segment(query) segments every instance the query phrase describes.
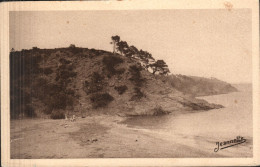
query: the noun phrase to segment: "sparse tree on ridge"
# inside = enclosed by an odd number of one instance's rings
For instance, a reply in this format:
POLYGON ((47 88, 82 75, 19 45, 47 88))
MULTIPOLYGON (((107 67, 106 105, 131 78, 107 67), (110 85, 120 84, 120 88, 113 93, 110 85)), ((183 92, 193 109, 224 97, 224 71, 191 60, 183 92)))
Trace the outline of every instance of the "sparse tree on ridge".
POLYGON ((126 41, 124 41, 120 40, 120 37, 117 35, 111 37, 112 41, 111 44, 113 44, 113 53, 118 52, 123 56, 125 56, 129 58, 133 58, 136 59, 143 68, 149 71, 149 69, 151 69, 153 74, 157 74, 155 73, 157 72, 162 75, 166 75, 171 72, 170 71, 167 64, 163 61, 165 60, 157 60, 156 62, 151 53, 148 52, 141 49, 142 50, 138 50, 135 46, 131 45, 130 47, 126 41))
POLYGON ((163 61, 165 60, 157 60, 157 61, 149 66, 152 68, 153 72, 154 75, 156 72, 160 72, 158 73, 161 74, 165 75, 169 73, 170 72, 168 68, 168 65, 163 61))
POLYGON ((164 75, 168 75, 170 72, 169 68, 164 68, 163 72, 160 74, 164 75))
POLYGON ((112 36, 112 38, 111 36, 112 42, 109 43, 112 44, 113 44, 113 53, 115 53, 116 49, 116 47, 120 41, 120 38, 117 34, 116 36, 112 36))
POLYGON ((154 63, 155 60, 149 52, 145 51, 143 51, 142 48, 139 52, 138 58, 139 58, 141 62, 143 67, 147 70, 148 70, 149 66, 153 63, 154 63))
POLYGON ((126 41, 120 41, 119 43, 118 41, 118 46, 117 50, 122 54, 120 55, 126 55, 129 51, 129 47, 126 41))
POLYGON ((130 52, 130 55, 127 57, 134 57, 138 55, 139 54, 139 50, 134 46, 132 44, 129 48, 130 52))

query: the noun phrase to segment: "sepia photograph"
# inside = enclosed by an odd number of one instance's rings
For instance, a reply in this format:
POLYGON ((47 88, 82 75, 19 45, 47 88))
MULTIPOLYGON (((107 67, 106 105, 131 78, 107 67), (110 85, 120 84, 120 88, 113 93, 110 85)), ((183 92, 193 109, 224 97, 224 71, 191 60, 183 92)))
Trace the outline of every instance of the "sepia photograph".
POLYGON ((253 53, 253 13, 251 8, 236 8, 231 2, 224 2, 222 8, 210 9, 136 9, 64 10, 8 10, 8 52, 6 56, 9 73, 5 74, 9 78, 8 85, 8 108, 10 159, 82 159, 133 158, 253 158, 255 145, 254 130, 254 91, 254 74, 254 56, 260 56, 253 53))

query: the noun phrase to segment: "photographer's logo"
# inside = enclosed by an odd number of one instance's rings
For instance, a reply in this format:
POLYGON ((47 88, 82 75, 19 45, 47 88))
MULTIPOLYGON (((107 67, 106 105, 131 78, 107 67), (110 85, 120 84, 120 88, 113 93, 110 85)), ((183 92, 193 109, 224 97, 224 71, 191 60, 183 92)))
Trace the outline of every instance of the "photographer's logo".
POLYGON ((246 142, 246 139, 242 138, 244 137, 238 136, 237 137, 237 138, 232 140, 220 142, 216 142, 217 147, 214 149, 214 152, 218 152, 220 150, 227 148, 232 147, 236 145, 242 144, 242 143, 246 142))

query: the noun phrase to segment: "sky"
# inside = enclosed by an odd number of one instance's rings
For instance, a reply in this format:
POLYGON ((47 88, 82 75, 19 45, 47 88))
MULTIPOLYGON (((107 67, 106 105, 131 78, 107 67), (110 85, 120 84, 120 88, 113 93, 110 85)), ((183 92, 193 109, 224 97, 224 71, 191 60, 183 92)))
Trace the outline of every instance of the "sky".
POLYGON ((252 35, 251 9, 236 9, 232 10, 218 9, 184 9, 178 10, 134 10, 100 11, 44 11, 10 12, 10 20, 9 24, 10 28, 10 47, 16 50, 29 49, 35 46, 39 48, 52 48, 67 47, 71 44, 81 47, 92 48, 112 51, 113 47, 110 43, 112 35, 119 35, 123 41, 127 41, 129 45, 133 45, 140 49, 146 50, 152 54, 155 59, 162 59, 168 64, 170 71, 174 74, 178 74, 207 77, 214 77, 232 83, 246 83, 251 82, 252 74, 252 35))

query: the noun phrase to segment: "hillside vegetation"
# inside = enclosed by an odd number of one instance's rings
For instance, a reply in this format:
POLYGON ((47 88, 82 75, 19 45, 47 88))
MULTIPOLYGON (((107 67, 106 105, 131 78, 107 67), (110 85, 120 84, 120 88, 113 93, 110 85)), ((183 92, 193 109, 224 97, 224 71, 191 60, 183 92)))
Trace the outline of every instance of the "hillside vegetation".
MULTIPOLYGON (((133 56, 127 56, 118 52, 113 53, 101 50, 82 48, 78 48, 73 45, 67 48, 47 49, 40 49, 35 47, 29 50, 13 51, 10 54, 10 78, 11 85, 10 89, 11 101, 10 105, 11 109, 11 118, 28 117, 49 117, 55 119, 65 118, 65 114, 74 114, 81 116, 88 114, 102 114, 135 115, 160 115, 176 111, 191 110, 206 110, 224 107, 223 106, 209 103, 203 100, 197 99, 189 95, 184 95, 190 91, 196 92, 196 95, 204 95, 199 91, 194 91, 193 83, 197 83, 194 77, 192 82, 185 79, 179 79, 179 76, 165 76, 169 71, 165 62, 160 61, 156 61, 150 56, 154 61, 152 64, 145 64, 137 58, 133 56), (154 70, 149 72, 149 67, 154 70)), ((210 93, 218 93, 214 86, 206 89, 210 93)), ((208 84, 201 86, 195 86, 199 90, 208 84)), ((197 84, 200 85, 202 81, 197 84)))
POLYGON ((176 75, 172 75, 174 74, 167 76, 161 76, 161 79, 165 80, 167 82, 174 88, 186 94, 194 96, 208 96, 213 95, 224 94, 238 91, 238 89, 226 82, 219 80, 215 78, 207 78, 194 76, 176 75))

